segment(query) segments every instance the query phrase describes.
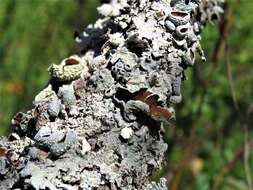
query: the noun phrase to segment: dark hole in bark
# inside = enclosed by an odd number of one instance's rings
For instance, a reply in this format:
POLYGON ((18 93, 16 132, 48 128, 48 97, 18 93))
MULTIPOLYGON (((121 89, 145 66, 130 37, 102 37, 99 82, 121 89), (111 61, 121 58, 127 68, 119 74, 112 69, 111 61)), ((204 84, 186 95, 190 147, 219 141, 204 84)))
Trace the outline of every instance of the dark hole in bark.
POLYGON ((100 75, 97 77, 101 80, 103 80, 103 76, 101 75, 100 75))
MULTIPOLYGON (((20 178, 12 187, 12 189, 23 189, 23 188, 25 185, 25 179, 24 178, 20 178)), ((30 190, 37 190, 35 188, 29 185, 27 188, 30 190)))
POLYGON ((178 17, 182 17, 182 18, 188 15, 188 14, 184 12, 175 11, 170 13, 173 14, 171 15, 178 17))
POLYGON ((218 16, 215 12, 213 15, 212 13, 211 20, 213 21, 217 21, 218 20, 218 16))
POLYGON ((183 28, 179 31, 182 33, 185 33, 189 30, 187 28, 183 28))
POLYGON ((54 122, 56 118, 55 116, 49 116, 49 118, 50 122, 54 122))
POLYGON ((149 134, 154 138, 158 139, 160 138, 159 135, 160 126, 161 122, 153 120, 150 116, 144 113, 140 112, 138 112, 137 114, 136 112, 137 121, 140 125, 144 125, 148 127, 149 129, 149 134))
POLYGON ((125 139, 121 136, 119 136, 119 140, 120 139, 122 143, 127 143, 128 141, 128 139, 125 139))
POLYGON ((114 151, 114 154, 117 155, 118 159, 117 160, 118 163, 117 164, 120 168, 119 164, 122 162, 123 158, 121 154, 117 151, 114 151))
POLYGON ((195 55, 192 49, 190 49, 190 56, 191 60, 194 60, 195 55))
POLYGON ((131 52, 136 54, 139 58, 141 56, 143 52, 147 50, 148 46, 148 43, 147 42, 143 40, 139 40, 135 38, 133 39, 131 39, 127 41, 127 47, 131 52))
POLYGON ((115 98, 119 100, 124 100, 122 101, 126 102, 130 100, 133 100, 135 96, 136 97, 142 90, 146 90, 147 89, 143 88, 133 93, 132 93, 125 89, 121 88, 119 88, 116 93, 115 96, 115 98))
POLYGON ((148 164, 147 167, 148 174, 152 174, 152 173, 154 169, 154 165, 148 164))
POLYGON ((134 94, 125 89, 119 88, 116 93, 115 96, 115 98, 119 100, 124 100, 122 101, 126 102, 130 100, 134 97, 134 94))
POLYGON ((37 122, 35 118, 31 118, 28 122, 27 127, 27 135, 28 137, 32 137, 33 138, 37 132, 36 128, 36 124, 37 122))

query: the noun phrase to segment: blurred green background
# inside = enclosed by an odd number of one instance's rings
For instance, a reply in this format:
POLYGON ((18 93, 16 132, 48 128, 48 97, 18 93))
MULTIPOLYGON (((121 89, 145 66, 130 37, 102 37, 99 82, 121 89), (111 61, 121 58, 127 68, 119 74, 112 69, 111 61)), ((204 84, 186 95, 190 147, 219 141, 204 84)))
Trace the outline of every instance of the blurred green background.
MULTIPOLYGON (((167 128, 165 138, 169 146, 167 157, 166 166, 160 170, 154 178, 160 175, 166 176, 169 182, 171 190, 206 190, 210 189, 231 190, 248 190, 253 174, 253 133, 252 129, 253 119, 253 35, 253 16, 252 11, 253 3, 249 0, 229 0, 221 24, 217 26, 208 25, 202 35, 202 44, 207 56, 207 63, 203 64, 198 60, 193 68, 186 71, 188 80, 183 82, 183 102, 176 106, 177 114, 177 129, 167 128), (249 151, 244 152, 246 146, 249 151)), ((9 129, 11 119, 16 112, 31 109, 33 97, 44 87, 48 79, 47 67, 53 63, 58 63, 62 59, 76 52, 73 34, 75 30, 81 31, 87 24, 96 21, 96 8, 98 0, 7 0, 0 0, 0 134, 6 134, 9 129)))

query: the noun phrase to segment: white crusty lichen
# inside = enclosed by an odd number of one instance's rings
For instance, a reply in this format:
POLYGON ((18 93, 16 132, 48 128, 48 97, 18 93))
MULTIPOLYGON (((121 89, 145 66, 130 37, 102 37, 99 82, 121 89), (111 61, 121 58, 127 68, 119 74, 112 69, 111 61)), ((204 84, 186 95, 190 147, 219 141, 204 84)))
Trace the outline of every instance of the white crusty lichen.
POLYGON ((164 178, 161 178, 159 182, 158 183, 152 182, 148 185, 147 186, 145 189, 146 190, 167 190, 166 181, 168 181, 164 178))
POLYGON ((126 127, 122 129, 120 135, 123 139, 128 140, 126 139, 130 139, 134 132, 133 131, 130 127, 126 127))

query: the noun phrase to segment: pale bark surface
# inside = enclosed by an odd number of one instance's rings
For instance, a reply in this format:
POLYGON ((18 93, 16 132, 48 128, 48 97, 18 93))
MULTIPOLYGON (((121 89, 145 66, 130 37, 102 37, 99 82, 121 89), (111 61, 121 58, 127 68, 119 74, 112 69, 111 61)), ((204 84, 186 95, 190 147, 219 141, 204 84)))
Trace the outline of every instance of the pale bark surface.
POLYGON ((36 96, 34 102, 34 108, 26 113, 19 113, 12 119, 13 133, 7 138, 0 138, 0 189, 46 189, 55 190, 59 189, 76 190, 102 189, 121 190, 140 189, 153 190, 166 190, 166 180, 162 178, 158 183, 150 183, 149 178, 154 170, 162 166, 167 145, 163 140, 160 128, 161 122, 170 123, 174 118, 173 104, 181 101, 180 83, 184 80, 184 69, 194 65, 196 51, 200 54, 202 61, 206 60, 200 44, 200 34, 207 21, 213 22, 219 19, 222 9, 220 0, 180 0, 176 1, 162 0, 113 0, 104 2, 98 9, 101 16, 94 25, 89 25, 83 33, 76 33, 76 39, 82 48, 82 53, 65 59, 58 65, 52 65, 49 69, 50 79, 47 87, 36 96))

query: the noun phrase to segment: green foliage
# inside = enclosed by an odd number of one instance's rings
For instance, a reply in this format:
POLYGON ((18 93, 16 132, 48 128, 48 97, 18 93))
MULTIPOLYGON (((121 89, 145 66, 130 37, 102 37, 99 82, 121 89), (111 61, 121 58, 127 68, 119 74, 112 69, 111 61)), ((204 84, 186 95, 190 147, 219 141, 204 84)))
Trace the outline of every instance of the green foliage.
MULTIPOLYGON (((240 5, 236 5, 236 0, 230 0, 229 7, 234 9, 234 18, 232 30, 226 35, 228 56, 223 54, 217 61, 212 61, 213 56, 220 34, 216 26, 207 26, 202 36, 202 44, 207 56, 207 63, 203 64, 198 60, 193 68, 187 69, 186 74, 188 80, 184 81, 182 89, 183 95, 183 102, 176 106, 177 114, 177 129, 167 128, 165 135, 169 148, 167 155, 167 167, 162 169, 159 173, 168 176, 172 176, 170 183, 176 185, 179 189, 188 190, 192 189, 201 190, 218 189, 222 190, 241 189, 247 189, 242 156, 238 158, 227 172, 221 173, 244 146, 244 136, 242 124, 246 121, 248 111, 253 104, 252 100, 253 90, 253 69, 252 65, 253 59, 252 49, 253 41, 251 34, 253 29, 252 2, 242 0, 240 5), (232 81, 228 79, 229 65, 231 69, 232 81), (234 99, 231 90, 231 82, 234 90, 234 99), (239 112, 235 106, 235 101, 239 107, 239 112)), ((81 30, 85 25, 94 21, 96 17, 95 8, 98 3, 98 0, 81 0, 77 1, 63 0, 46 0, 42 1, 32 0, 1 0, 0 15, 0 134, 8 131, 9 124, 12 117, 16 112, 28 110, 34 97, 44 86, 48 80, 47 67, 53 63, 57 63, 63 58, 75 52, 73 37, 74 30, 81 30)), ((252 143, 253 132, 251 128, 253 115, 253 110, 248 118, 249 136, 250 143, 252 143)), ((250 165, 250 170, 253 171, 253 154, 251 150, 250 165)))

